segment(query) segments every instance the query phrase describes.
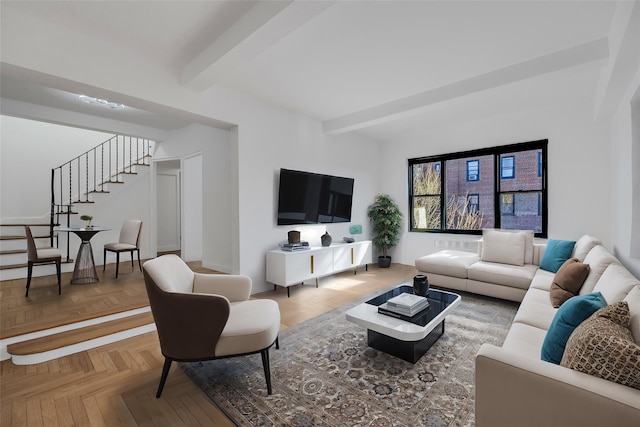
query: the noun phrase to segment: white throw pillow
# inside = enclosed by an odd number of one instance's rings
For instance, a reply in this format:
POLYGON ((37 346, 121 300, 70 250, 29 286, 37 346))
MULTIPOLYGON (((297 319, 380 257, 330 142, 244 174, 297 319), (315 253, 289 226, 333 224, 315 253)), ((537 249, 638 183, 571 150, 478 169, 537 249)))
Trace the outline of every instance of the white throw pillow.
POLYGON ((534 230, 518 230, 496 229, 483 229, 483 236, 486 231, 496 231, 504 233, 523 233, 525 236, 525 245, 524 264, 533 264, 534 256, 534 245, 533 247, 535 233, 534 230))
POLYGON ((622 264, 610 264, 606 269, 598 281, 593 289, 593 292, 600 292, 603 296, 609 305, 623 300, 634 286, 640 286, 640 280, 636 279, 622 264))
POLYGON ((596 246, 602 244, 600 240, 592 236, 587 235, 583 235, 580 239, 577 240, 573 250, 572 257, 577 258, 580 262, 584 262, 584 260, 588 253, 596 246))
POLYGON ((525 246, 526 238, 524 233, 520 232, 509 232, 493 230, 483 230, 483 237, 481 261, 500 263, 520 266, 524 265, 525 253, 525 246))
POLYGON ((589 251, 583 262, 590 265, 590 271, 588 276, 580 290, 579 294, 582 295, 592 293, 595 286, 606 269, 612 264, 620 264, 616 257, 612 254, 602 245, 598 245, 589 251))
POLYGON ((634 340, 636 344, 640 345, 640 286, 636 286, 635 288, 630 291, 624 300, 628 303, 629 307, 630 317, 630 329, 632 333, 634 340))

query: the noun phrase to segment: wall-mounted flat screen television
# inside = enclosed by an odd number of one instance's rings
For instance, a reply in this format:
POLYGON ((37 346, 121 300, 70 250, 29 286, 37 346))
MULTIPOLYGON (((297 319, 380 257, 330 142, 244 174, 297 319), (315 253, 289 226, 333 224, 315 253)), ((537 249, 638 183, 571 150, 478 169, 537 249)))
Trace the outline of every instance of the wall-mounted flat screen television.
POLYGON ((351 214, 354 179, 286 169, 280 169, 277 225, 332 223, 351 222, 351 214))

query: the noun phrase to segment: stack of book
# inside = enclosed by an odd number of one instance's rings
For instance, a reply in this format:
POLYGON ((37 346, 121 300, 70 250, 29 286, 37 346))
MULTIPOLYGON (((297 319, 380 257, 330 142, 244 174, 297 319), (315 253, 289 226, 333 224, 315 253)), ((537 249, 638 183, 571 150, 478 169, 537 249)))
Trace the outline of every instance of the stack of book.
POLYGON ((291 243, 282 243, 280 246, 281 249, 285 251, 291 251, 306 250, 310 249, 309 243, 305 241, 301 241, 303 242, 291 243))
POLYGON ((424 310, 429 307, 429 300, 425 297, 407 293, 403 293, 390 299, 385 303, 379 306, 378 307, 378 312, 382 314, 388 315, 399 318, 412 318, 424 310))

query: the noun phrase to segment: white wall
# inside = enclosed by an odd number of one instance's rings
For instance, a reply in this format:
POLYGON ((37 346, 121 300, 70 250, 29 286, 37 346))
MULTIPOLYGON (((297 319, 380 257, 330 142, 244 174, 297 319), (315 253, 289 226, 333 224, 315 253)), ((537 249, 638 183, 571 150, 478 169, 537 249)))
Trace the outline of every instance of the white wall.
POLYGON ((611 160, 612 166, 612 198, 613 202, 611 206, 613 249, 616 255, 636 276, 640 278, 640 109, 640 68, 635 78, 625 95, 621 104, 612 121, 612 131, 611 136, 613 156, 611 160))
MULTIPOLYGON (((0 115, 0 176, 1 188, 0 219, 3 223, 22 222, 49 223, 51 195, 50 191, 51 169, 55 168, 112 137, 112 134, 0 115)), ((122 177, 128 184, 126 192, 120 192, 118 186, 112 186, 110 194, 98 194, 91 197, 98 203, 90 204, 74 204, 74 210, 78 215, 71 215, 71 225, 84 225, 79 216, 86 214, 94 216, 92 224, 110 227, 110 231, 97 233, 91 240, 96 265, 104 264, 102 248, 105 243, 118 241, 120 229, 126 218, 142 219, 145 223, 149 221, 148 213, 149 173, 148 168, 138 167, 139 175, 129 175, 122 177)), ((66 255, 67 240, 69 243, 69 256, 74 259, 80 244, 80 239, 72 233, 59 233, 59 246, 66 255)), ((143 229, 141 240, 141 254, 143 258, 149 256, 149 230, 143 229)), ((73 264, 63 264, 63 271, 73 270, 73 264)), ((46 269, 37 269, 33 273, 37 275, 46 273, 46 269)))
POLYGON ((0 115, 0 187, 2 195, 0 206, 0 217, 3 221, 10 222, 15 218, 33 218, 34 221, 43 220, 48 224, 51 199, 51 170, 65 163, 75 157, 109 139, 113 134, 93 131, 0 115))
POLYGON ((185 175, 196 173, 202 176, 200 186, 188 185, 189 178, 184 176, 182 192, 184 203, 183 209, 183 247, 189 257, 197 256, 192 254, 201 253, 203 266, 225 272, 231 272, 233 268, 232 252, 230 248, 234 239, 231 228, 233 207, 232 188, 237 179, 233 153, 236 149, 229 131, 194 124, 182 129, 172 132, 168 138, 157 145, 154 161, 170 159, 181 159, 185 175), (202 171, 191 170, 192 164, 189 159, 202 155, 202 171), (195 208, 200 210, 199 214, 202 227, 194 228, 193 220, 186 225, 184 221, 197 217, 198 212, 193 212, 195 208), (202 204, 197 206, 189 201, 201 199, 202 204))
POLYGON ((276 247, 278 243, 287 239, 287 231, 298 228, 313 240, 309 243, 320 245, 319 236, 326 229, 337 240, 349 235, 349 224, 330 224, 326 226, 300 227, 276 226, 276 219, 279 168, 288 168, 355 178, 352 214, 352 224, 362 224, 363 234, 355 237, 359 240, 368 239, 368 221, 366 217, 366 209, 373 199, 379 185, 379 144, 373 140, 356 135, 329 136, 323 132, 321 123, 304 116, 262 104, 237 98, 232 104, 239 109, 238 122, 238 156, 240 160, 238 172, 238 219, 239 229, 238 242, 239 264, 235 272, 249 275, 253 278, 254 293, 273 288, 265 280, 265 252, 276 247))
POLYGON ((542 139, 548 139, 548 194, 549 206, 548 237, 559 239, 576 239, 587 233, 599 237, 609 249, 612 244, 611 227, 611 170, 609 132, 609 124, 594 122, 591 102, 560 106, 551 106, 540 109, 434 129, 419 139, 407 140, 398 139, 384 145, 383 156, 387 162, 382 190, 387 192, 398 202, 405 216, 405 232, 394 254, 398 262, 413 265, 416 258, 440 250, 436 245, 439 240, 467 241, 479 238, 444 234, 408 232, 407 159, 422 156, 433 155, 542 139))

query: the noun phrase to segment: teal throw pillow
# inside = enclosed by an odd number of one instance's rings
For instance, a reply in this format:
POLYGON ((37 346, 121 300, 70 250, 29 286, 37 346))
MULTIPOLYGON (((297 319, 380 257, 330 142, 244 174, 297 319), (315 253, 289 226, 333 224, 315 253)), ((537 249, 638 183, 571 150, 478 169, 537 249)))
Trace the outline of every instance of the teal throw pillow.
POLYGON ((576 327, 598 310, 608 305, 600 292, 597 292, 589 294, 576 296, 569 299, 558 309, 546 334, 543 343, 541 353, 541 359, 550 363, 560 364, 567 341, 576 327))
POLYGON ((548 239, 546 248, 540 263, 540 268, 551 272, 556 273, 565 261, 567 261, 571 256, 576 241, 548 239))

